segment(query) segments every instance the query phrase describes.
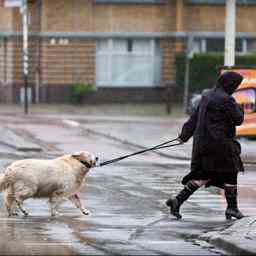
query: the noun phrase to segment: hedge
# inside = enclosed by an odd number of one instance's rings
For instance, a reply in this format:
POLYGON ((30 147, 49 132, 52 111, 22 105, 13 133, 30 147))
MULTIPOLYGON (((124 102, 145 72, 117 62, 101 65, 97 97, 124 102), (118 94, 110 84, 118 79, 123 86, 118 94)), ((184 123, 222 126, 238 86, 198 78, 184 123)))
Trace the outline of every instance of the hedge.
MULTIPOLYGON (((213 86, 219 74, 219 67, 223 66, 224 60, 224 55, 222 54, 210 53, 212 54, 194 54, 194 55, 190 62, 189 88, 189 93, 200 92, 205 88, 209 88, 213 86)), ((176 82, 178 91, 182 92, 184 87, 185 65, 185 54, 178 54, 175 59, 176 69, 176 82)), ((236 56, 236 66, 256 66, 256 54, 250 54, 244 55, 236 56)))

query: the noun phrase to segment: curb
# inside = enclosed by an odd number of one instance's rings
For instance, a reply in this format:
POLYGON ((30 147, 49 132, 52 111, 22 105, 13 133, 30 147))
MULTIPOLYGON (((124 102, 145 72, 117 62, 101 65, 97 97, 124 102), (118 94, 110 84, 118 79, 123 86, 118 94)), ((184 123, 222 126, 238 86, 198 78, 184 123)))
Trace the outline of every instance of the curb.
POLYGON ((27 152, 28 151, 33 151, 38 152, 42 151, 42 148, 36 144, 32 142, 26 140, 21 136, 17 134, 13 131, 10 129, 6 127, 2 127, 4 128, 0 128, 0 132, 1 136, 0 139, 0 143, 1 143, 15 149, 19 151, 27 152))
MULTIPOLYGON (((112 135, 103 133, 101 132, 95 131, 91 129, 87 128, 83 128, 81 129, 87 132, 95 135, 99 135, 103 137, 117 141, 122 143, 125 144, 142 149, 143 150, 148 148, 142 145, 127 141, 128 140, 124 140, 112 135)), ((176 156, 160 152, 156 150, 152 150, 152 152, 159 155, 170 159, 184 160, 189 160, 192 158, 188 157, 176 156)))
MULTIPOLYGON (((90 129, 91 128, 85 128, 83 127, 82 129, 87 132, 92 134, 99 135, 103 137, 117 141, 125 144, 139 148, 143 150, 143 149, 147 149, 147 147, 122 139, 119 138, 110 134, 108 134, 90 129)), ((151 151, 159 155, 167 158, 187 161, 191 160, 191 157, 189 156, 180 156, 169 154, 163 153, 156 150, 155 151, 151 151)), ((256 165, 256 157, 254 162, 252 159, 248 160, 244 159, 243 154, 241 157, 244 164, 249 164, 256 165)))
POLYGON ((229 227, 221 231, 217 231, 209 232, 203 235, 199 236, 199 239, 203 240, 234 255, 256 255, 256 247, 254 238, 255 236, 256 217, 246 217, 242 219, 234 221, 229 227))
MULTIPOLYGON (((66 125, 74 127, 80 127, 82 130, 92 134, 101 136, 105 138, 114 140, 122 143, 125 144, 136 147, 143 150, 149 148, 139 144, 123 139, 120 138, 110 134, 106 134, 106 133, 93 130, 90 128, 81 127, 81 123, 71 120, 63 119, 62 122, 66 125)), ((159 155, 170 159, 174 159, 187 161, 191 160, 191 154, 190 154, 186 156, 178 156, 173 154, 169 154, 157 151, 158 150, 153 151, 151 151, 159 155)), ((256 164, 256 159, 254 162, 251 157, 249 158, 247 157, 248 160, 244 159, 243 154, 241 155, 242 161, 246 164, 252 164, 252 165, 256 164)))
POLYGON ((216 236, 209 240, 209 242, 217 247, 227 251, 234 255, 256 255, 256 251, 254 249, 254 251, 247 249, 235 244, 235 242, 230 241, 230 237, 228 236, 223 237, 221 236, 216 236))

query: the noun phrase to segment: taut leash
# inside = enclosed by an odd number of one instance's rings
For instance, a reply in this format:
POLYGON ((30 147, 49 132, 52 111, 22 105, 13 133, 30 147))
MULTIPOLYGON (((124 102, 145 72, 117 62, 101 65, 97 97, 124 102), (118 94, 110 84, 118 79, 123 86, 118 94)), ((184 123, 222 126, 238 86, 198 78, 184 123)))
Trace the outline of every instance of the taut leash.
POLYGON ((135 153, 130 154, 126 155, 116 158, 103 162, 98 165, 98 167, 104 166, 112 163, 117 162, 129 157, 140 154, 150 151, 166 148, 172 147, 175 146, 183 144, 180 142, 174 144, 168 145, 166 144, 169 144, 175 141, 178 141, 178 138, 175 139, 171 140, 160 144, 150 148, 135 152, 135 153))

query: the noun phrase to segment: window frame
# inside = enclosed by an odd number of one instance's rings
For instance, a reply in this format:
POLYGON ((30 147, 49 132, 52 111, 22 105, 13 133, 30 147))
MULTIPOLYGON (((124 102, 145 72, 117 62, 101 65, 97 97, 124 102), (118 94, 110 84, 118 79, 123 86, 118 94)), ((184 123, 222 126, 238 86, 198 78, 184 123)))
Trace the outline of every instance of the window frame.
MULTIPOLYGON (((195 52, 200 53, 213 53, 215 52, 209 51, 207 51, 207 40, 213 39, 217 39, 216 38, 206 37, 196 37, 195 40, 199 45, 198 46, 199 51, 195 51, 195 52)), ((251 38, 247 37, 249 38, 236 38, 236 40, 241 40, 241 47, 242 47, 241 51, 236 51, 236 54, 241 55, 250 53, 254 53, 252 51, 248 51, 248 40, 255 40, 256 42, 256 38, 251 38)), ((220 38, 218 39, 222 39, 226 40, 224 38, 220 38)))
MULTIPOLYGON (((224 0, 186 0, 186 4, 191 5, 225 5, 226 1, 224 0)), ((237 0, 237 4, 240 5, 256 5, 256 1, 254 0, 237 0)))
POLYGON ((94 0, 94 3, 97 4, 166 4, 167 0, 94 0))
MULTIPOLYGON (((113 67, 113 59, 117 56, 122 55, 126 56, 133 55, 144 57, 151 57, 153 61, 152 64, 152 69, 155 70, 155 61, 157 57, 156 51, 156 47, 157 43, 155 39, 140 39, 149 41, 150 46, 149 51, 145 52, 146 51, 137 51, 139 50, 134 51, 134 47, 131 52, 127 49, 126 53, 121 51, 119 52, 114 49, 114 40, 116 39, 111 38, 109 39, 102 39, 107 41, 107 48, 103 51, 97 51, 98 44, 96 44, 96 58, 100 57, 101 56, 106 56, 108 61, 107 68, 106 66, 107 74, 107 80, 105 81, 98 81, 97 78, 97 69, 96 72, 96 81, 97 87, 111 87, 115 88, 120 87, 134 87, 136 86, 134 84, 125 83, 120 85, 115 84, 113 80, 112 79, 112 71, 111 67, 113 67)), ((137 86, 142 87, 155 87, 160 86, 160 83, 156 83, 156 79, 155 75, 156 75, 153 71, 151 80, 152 84, 151 83, 147 84, 140 84, 136 85, 137 88, 137 86)), ((133 38, 125 38, 127 39, 122 39, 127 41, 132 40, 133 42, 139 39, 133 38)), ((97 63, 96 66, 97 68, 97 63)))

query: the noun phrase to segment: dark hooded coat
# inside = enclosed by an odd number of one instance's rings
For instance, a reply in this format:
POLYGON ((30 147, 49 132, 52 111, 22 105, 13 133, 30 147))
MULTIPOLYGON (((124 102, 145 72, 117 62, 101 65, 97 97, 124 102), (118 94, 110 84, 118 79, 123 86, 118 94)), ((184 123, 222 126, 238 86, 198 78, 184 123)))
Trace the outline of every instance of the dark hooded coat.
POLYGON ((227 72, 220 76, 215 87, 204 93, 197 109, 183 126, 182 131, 179 137, 182 141, 187 142, 193 135, 193 145, 191 167, 191 172, 183 178, 182 183, 185 184, 191 179, 204 180, 211 179, 207 186, 212 185, 223 188, 224 184, 227 183, 226 177, 237 177, 237 173, 244 170, 240 155, 241 151, 241 147, 239 143, 235 138, 236 134, 236 126, 241 125, 244 119, 244 113, 241 107, 236 102, 232 95, 244 78, 239 74, 235 72, 227 72))

